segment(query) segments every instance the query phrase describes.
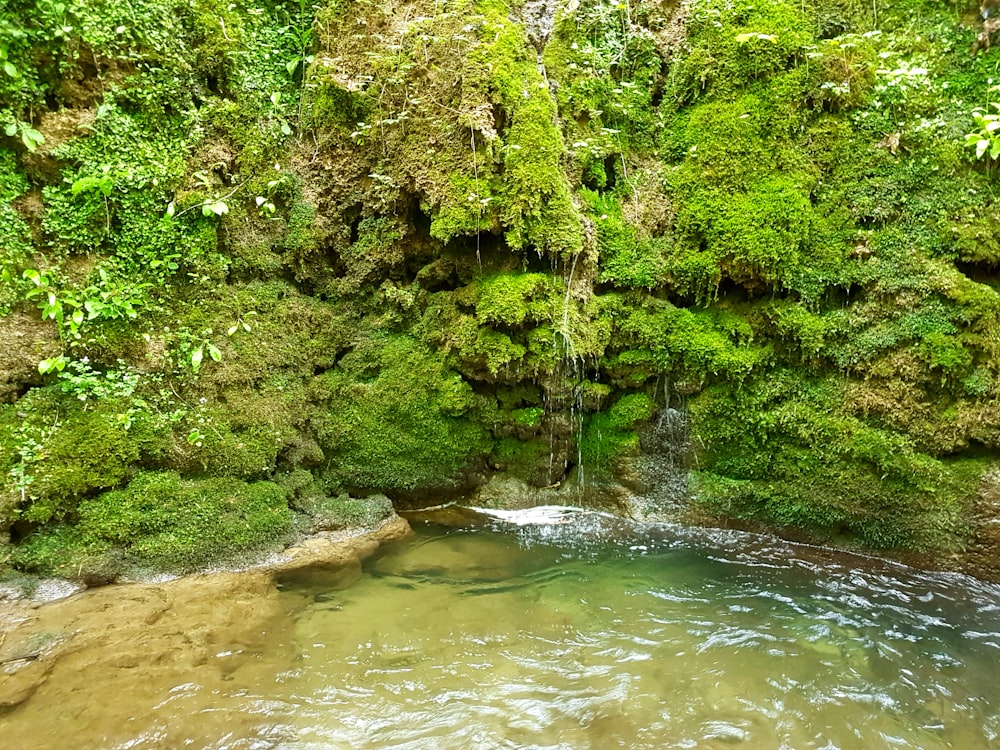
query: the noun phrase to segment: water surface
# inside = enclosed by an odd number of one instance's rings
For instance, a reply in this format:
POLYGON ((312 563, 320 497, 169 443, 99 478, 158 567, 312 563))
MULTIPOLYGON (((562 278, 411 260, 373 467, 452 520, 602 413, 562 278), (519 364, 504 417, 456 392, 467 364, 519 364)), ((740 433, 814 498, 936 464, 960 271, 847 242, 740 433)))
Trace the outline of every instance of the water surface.
POLYGON ((200 656, 192 661, 175 639, 157 651, 156 622, 148 627, 148 657, 129 667, 102 670, 100 657, 75 677, 55 671, 36 695, 0 720, 6 747, 53 747, 376 748, 963 748, 1000 747, 1000 589, 962 576, 924 573, 887 563, 740 533, 630 524, 594 514, 572 513, 558 525, 519 526, 503 523, 473 530, 416 525, 416 535, 368 560, 363 571, 313 569, 280 576, 244 599, 238 616, 205 621, 228 604, 196 608, 185 627, 181 603, 168 604, 170 632, 187 639, 200 656))

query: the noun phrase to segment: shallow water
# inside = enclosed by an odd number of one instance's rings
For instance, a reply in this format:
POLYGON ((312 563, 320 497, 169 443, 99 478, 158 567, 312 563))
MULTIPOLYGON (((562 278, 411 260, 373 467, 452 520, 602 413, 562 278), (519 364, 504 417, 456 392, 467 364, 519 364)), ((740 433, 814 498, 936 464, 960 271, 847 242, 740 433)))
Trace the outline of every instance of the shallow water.
POLYGON ((142 627, 149 643, 139 664, 111 669, 111 655, 60 674, 58 665, 38 693, 0 720, 4 747, 423 748, 985 748, 1000 747, 1000 589, 962 576, 916 572, 893 564, 737 533, 630 524, 590 513, 572 513, 556 525, 496 526, 474 530, 415 525, 417 534, 368 560, 363 571, 311 569, 261 583, 234 616, 226 600, 193 609, 190 630, 184 632, 185 602, 168 601, 169 623, 142 627), (192 659, 166 632, 183 635, 202 656, 192 659), (230 612, 218 625, 210 620, 214 610, 230 612))

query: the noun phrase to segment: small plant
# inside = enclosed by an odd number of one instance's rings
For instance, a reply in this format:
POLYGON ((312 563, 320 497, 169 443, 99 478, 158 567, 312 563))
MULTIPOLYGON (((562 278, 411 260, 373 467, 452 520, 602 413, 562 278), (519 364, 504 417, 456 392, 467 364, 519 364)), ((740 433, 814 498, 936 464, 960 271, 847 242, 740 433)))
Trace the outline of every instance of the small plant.
POLYGON ((38 305, 43 318, 55 321, 72 342, 81 339, 81 327, 86 321, 101 320, 133 320, 137 318, 140 310, 146 303, 146 292, 152 285, 148 283, 130 284, 115 281, 105 268, 97 268, 97 281, 81 290, 60 289, 51 273, 28 268, 23 273, 23 277, 35 286, 25 295, 29 298, 41 297, 38 305))
POLYGON ((71 361, 63 357, 64 365, 60 370, 58 378, 61 391, 83 401, 117 398, 127 398, 133 395, 140 381, 140 374, 132 370, 120 361, 116 369, 101 372, 90 366, 88 358, 84 357, 76 361, 71 361))
POLYGON ((0 46, 0 66, 8 77, 13 78, 19 78, 19 72, 17 68, 8 58, 8 50, 6 46, 0 46))
POLYGON ((206 340, 191 352, 189 361, 193 372, 197 374, 200 371, 206 352, 212 360, 219 363, 223 357, 217 346, 206 340))
POLYGON ((29 123, 21 121, 14 121, 8 123, 5 127, 4 132, 7 137, 19 137, 23 145, 31 152, 35 152, 40 145, 44 144, 45 139, 42 133, 32 127, 29 123))
MULTIPOLYGON (((996 160, 1000 155, 1000 116, 1000 112, 992 112, 982 108, 975 108, 972 113, 975 130, 970 133, 966 134, 966 147, 975 148, 975 159, 980 160, 987 156, 991 160, 996 160)), ((1000 103, 992 102, 989 106, 1000 111, 1000 103)))

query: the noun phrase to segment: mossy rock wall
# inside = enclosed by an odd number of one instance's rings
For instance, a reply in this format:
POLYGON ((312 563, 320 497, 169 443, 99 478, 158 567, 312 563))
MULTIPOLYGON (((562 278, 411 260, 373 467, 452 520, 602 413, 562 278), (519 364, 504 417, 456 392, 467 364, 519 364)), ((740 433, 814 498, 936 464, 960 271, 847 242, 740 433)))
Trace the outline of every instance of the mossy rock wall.
POLYGON ((1 11, 0 184, 0 529, 11 536, 21 568, 56 570, 92 550, 151 561, 208 559, 184 517, 201 500, 258 519, 261 531, 243 539, 217 528, 218 547, 237 550, 283 538, 292 512, 318 518, 378 516, 381 492, 397 502, 429 502, 469 491, 500 471, 536 489, 626 482, 659 413, 685 413, 692 500, 713 520, 735 519, 868 548, 959 553, 983 523, 979 484, 1000 458, 1000 254, 997 243, 996 161, 987 129, 998 53, 975 42, 983 28, 975 2, 797 0, 531 4, 470 0, 384 4, 141 0, 128 5, 18 0, 1 11), (173 511, 164 515, 142 504, 147 489, 173 511))

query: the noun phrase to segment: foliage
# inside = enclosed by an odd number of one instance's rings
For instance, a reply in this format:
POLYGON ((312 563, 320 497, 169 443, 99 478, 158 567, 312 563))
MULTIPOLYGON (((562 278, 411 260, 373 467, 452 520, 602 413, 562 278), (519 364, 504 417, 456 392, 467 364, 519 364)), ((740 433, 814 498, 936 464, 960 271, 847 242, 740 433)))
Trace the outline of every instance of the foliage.
MULTIPOLYGON (((975 149, 975 159, 982 159, 987 156, 991 160, 996 160, 1000 155, 1000 134, 996 134, 1000 127, 1000 114, 977 108, 972 112, 974 131, 966 135, 966 145, 975 149)), ((993 108, 1000 109, 1000 103, 990 103, 993 108)))
POLYGON ((484 429, 469 417, 475 404, 471 388, 455 373, 447 369, 439 356, 408 337, 378 338, 362 342, 319 380, 329 410, 317 420, 316 431, 329 462, 325 477, 332 486, 348 489, 422 490, 444 485, 486 448, 484 429))
POLYGON ((836 411, 840 396, 837 378, 811 381, 792 371, 779 371, 753 386, 734 393, 717 387, 709 390, 692 409, 693 426, 701 445, 705 446, 700 462, 706 472, 701 485, 705 502, 733 514, 809 529, 826 535, 847 535, 875 547, 934 548, 953 544, 954 535, 960 531, 961 506, 973 489, 968 472, 918 452, 910 438, 866 425, 852 415, 836 411))
POLYGON ((78 508, 79 520, 73 527, 61 526, 32 536, 19 548, 14 561, 19 568, 49 574, 80 575, 70 567, 75 561, 85 562, 88 569, 99 566, 110 553, 119 554, 122 566, 147 566, 179 572, 186 572, 245 553, 256 553, 273 548, 287 538, 291 530, 291 517, 282 488, 264 481, 250 484, 230 479, 183 479, 172 472, 146 472, 135 477, 126 489, 107 492, 82 502, 78 508))

